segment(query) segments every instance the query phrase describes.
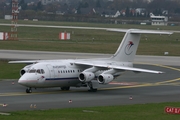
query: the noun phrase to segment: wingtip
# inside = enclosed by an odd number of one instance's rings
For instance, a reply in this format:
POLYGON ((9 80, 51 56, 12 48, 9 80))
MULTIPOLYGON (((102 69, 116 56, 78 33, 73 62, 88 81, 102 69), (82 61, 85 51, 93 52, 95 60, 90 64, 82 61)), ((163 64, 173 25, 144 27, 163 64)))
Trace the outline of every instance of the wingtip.
POLYGON ((158 75, 159 74, 162 74, 166 72, 163 72, 159 71, 158 75))

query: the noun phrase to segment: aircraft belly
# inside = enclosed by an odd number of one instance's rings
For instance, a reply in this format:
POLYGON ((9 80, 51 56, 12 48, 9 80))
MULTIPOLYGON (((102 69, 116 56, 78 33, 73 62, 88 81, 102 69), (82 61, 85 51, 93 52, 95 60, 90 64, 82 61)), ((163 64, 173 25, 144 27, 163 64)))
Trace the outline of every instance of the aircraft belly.
POLYGON ((44 84, 42 84, 39 86, 46 87, 59 87, 70 86, 74 86, 80 82, 78 79, 77 77, 77 79, 73 78, 67 79, 56 79, 58 78, 52 79, 53 78, 45 80, 44 84))

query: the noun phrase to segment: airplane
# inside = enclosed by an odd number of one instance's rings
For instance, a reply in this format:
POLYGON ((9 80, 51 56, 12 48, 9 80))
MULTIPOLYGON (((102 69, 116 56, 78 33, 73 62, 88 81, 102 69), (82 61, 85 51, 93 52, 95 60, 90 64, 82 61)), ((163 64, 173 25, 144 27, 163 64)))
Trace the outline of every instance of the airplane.
POLYGON ((153 30, 127 29, 129 30, 117 29, 108 29, 108 31, 121 32, 125 32, 123 39, 114 55, 109 58, 105 58, 83 59, 79 59, 57 60, 40 60, 18 61, 9 61, 9 63, 24 63, 29 64, 20 70, 21 77, 18 81, 19 84, 27 87, 26 93, 31 93, 33 88, 42 88, 55 87, 59 87, 63 90, 68 90, 72 87, 90 87, 89 91, 96 92, 99 87, 99 83, 105 85, 109 83, 121 75, 126 71, 141 72, 160 74, 164 72, 159 71, 137 68, 133 67, 133 63, 140 40, 141 34, 160 34, 160 35, 164 34, 169 35, 173 34, 173 32, 153 30))

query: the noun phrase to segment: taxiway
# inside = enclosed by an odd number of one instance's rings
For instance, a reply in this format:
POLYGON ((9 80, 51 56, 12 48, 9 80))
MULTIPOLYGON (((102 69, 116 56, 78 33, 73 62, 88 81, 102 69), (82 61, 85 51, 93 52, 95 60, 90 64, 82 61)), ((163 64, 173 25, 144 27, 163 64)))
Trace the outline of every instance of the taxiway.
MULTIPOLYGON (((164 59, 164 56, 160 57, 152 56, 137 56, 135 60, 138 64, 135 64, 135 67, 143 68, 147 69, 158 70, 165 72, 164 74, 157 74, 139 73, 127 72, 123 75, 119 77, 108 85, 101 85, 97 92, 88 92, 88 88, 71 88, 70 91, 62 91, 58 88, 33 89, 33 91, 30 95, 25 92, 26 88, 17 84, 17 81, 5 80, 0 82, 0 111, 3 112, 22 110, 36 110, 53 109, 75 107, 81 107, 104 106, 114 105, 135 104, 140 104, 151 103, 164 102, 179 101, 180 97, 180 67, 178 63, 179 61, 179 57, 165 57, 168 59, 164 59), (3 108, 3 104, 6 104, 7 106, 3 108)), ((72 53, 59 53, 43 52, 17 51, 5 51, 2 59, 8 59, 15 60, 18 55, 19 60, 33 56, 37 56, 32 59, 43 58, 47 59, 51 58, 62 59, 68 56, 72 58, 72 53), (8 54, 11 54, 11 58, 7 58, 8 54)), ((78 56, 78 58, 83 58, 106 57, 111 55, 95 54, 89 54, 75 53, 74 56, 78 56)), ((1 50, 0 57, 3 53, 1 50)))

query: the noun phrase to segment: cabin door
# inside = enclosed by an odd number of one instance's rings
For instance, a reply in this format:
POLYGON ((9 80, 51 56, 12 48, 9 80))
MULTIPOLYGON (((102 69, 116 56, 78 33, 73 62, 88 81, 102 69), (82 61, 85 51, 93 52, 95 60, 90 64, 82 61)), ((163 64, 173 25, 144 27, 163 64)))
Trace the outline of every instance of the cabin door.
POLYGON ((55 77, 55 73, 54 69, 52 65, 48 64, 49 65, 46 65, 49 71, 49 78, 54 78, 55 77))

